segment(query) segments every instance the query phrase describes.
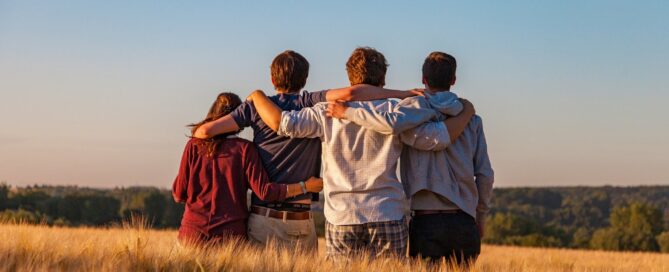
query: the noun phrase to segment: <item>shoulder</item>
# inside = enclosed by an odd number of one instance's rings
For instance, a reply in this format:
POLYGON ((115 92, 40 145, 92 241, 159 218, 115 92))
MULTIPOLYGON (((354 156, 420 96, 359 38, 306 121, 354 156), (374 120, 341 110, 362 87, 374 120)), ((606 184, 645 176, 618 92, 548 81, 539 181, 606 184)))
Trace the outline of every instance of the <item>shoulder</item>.
POLYGON ((197 144, 205 140, 203 140, 198 138, 192 137, 187 141, 186 146, 187 147, 197 146, 197 144))
POLYGON ((422 108, 429 108, 430 106, 426 97, 422 96, 412 96, 414 97, 409 97, 397 102, 397 106, 405 107, 422 108))
POLYGON ((255 148, 254 144, 252 142, 242 138, 236 137, 229 137, 223 140, 223 142, 227 143, 229 145, 233 145, 238 146, 244 149, 251 148, 255 148))
POLYGON ((302 104, 302 106, 307 107, 313 106, 318 103, 327 101, 326 100, 326 94, 328 90, 326 90, 311 92, 305 90, 300 93, 300 100, 302 104))
POLYGON ((477 114, 475 114, 471 119, 469 123, 469 126, 474 129, 477 130, 481 128, 482 128, 482 117, 477 114))
POLYGON ((195 137, 191 138, 186 142, 184 150, 184 153, 189 153, 198 152, 200 145, 204 140, 197 138, 193 138, 195 137))

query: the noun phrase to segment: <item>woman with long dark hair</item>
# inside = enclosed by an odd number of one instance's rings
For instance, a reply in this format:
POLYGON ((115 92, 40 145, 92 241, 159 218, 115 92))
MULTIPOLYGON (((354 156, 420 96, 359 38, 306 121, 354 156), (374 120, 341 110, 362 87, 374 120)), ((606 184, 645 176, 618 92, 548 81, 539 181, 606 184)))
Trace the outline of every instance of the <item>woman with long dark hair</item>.
MULTIPOLYGON (((173 194, 175 201, 187 203, 179 231, 179 240, 188 244, 217 244, 230 238, 246 239, 246 227, 248 215, 247 200, 247 192, 249 188, 260 198, 265 201, 278 201, 305 193, 313 193, 322 191, 323 184, 320 178, 312 177, 306 181, 289 185, 271 183, 263 166, 259 155, 253 143, 235 136, 238 132, 218 136, 206 140, 191 138, 186 145, 182 158, 178 174, 173 185, 173 194)), ((193 133, 201 124, 215 120, 229 113, 242 103, 240 99, 235 93, 220 93, 203 121, 191 125, 193 133)))

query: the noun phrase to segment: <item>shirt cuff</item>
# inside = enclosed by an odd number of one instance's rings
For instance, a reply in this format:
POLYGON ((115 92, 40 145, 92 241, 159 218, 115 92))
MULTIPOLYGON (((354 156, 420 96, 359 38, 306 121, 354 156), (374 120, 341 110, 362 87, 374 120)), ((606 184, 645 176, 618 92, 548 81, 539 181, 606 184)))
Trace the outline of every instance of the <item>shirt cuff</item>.
POLYGON ((292 120, 290 116, 290 112, 284 111, 281 113, 281 117, 279 127, 276 133, 280 136, 288 136, 289 127, 292 127, 292 120))

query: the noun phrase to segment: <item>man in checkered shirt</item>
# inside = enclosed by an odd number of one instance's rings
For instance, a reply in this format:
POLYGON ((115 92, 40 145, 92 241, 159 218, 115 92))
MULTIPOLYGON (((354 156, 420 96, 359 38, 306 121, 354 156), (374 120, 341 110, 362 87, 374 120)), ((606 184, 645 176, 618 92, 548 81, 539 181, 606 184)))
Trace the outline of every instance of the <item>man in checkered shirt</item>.
MULTIPOLYGON (((322 143, 326 228, 326 247, 328 257, 349 256, 366 252, 373 257, 389 254, 405 256, 407 251, 408 228, 405 216, 409 208, 403 188, 396 173, 399 158, 404 143, 422 150, 442 150, 463 131, 474 112, 473 106, 465 101, 464 110, 458 116, 441 121, 436 121, 439 113, 428 107, 407 107, 397 113, 397 100, 381 100, 348 103, 350 108, 368 108, 383 112, 395 112, 379 118, 395 118, 392 134, 384 134, 364 128, 350 121, 330 118, 327 112, 327 102, 297 111, 283 112, 260 91, 256 91, 250 97, 263 121, 280 135, 296 138, 319 138, 322 143)), ((371 48, 356 48, 346 64, 350 85, 365 84, 381 87, 385 86, 386 60, 382 54, 371 48)), ((408 102, 420 103, 425 100, 416 99, 408 102)))

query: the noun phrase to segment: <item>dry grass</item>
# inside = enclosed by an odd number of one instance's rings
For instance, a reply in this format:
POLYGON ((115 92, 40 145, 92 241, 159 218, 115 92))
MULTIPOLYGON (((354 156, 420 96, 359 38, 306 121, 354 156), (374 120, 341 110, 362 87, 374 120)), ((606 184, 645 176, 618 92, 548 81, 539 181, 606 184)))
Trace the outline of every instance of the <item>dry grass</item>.
MULTIPOLYGON (((426 271, 425 265, 420 261, 389 259, 366 260, 358 259, 347 263, 326 261, 322 256, 323 244, 321 240, 320 257, 282 250, 261 250, 242 244, 236 244, 214 249, 183 248, 176 243, 176 231, 149 230, 139 225, 114 228, 68 228, 7 224, 0 224, 0 271, 132 271, 176 270, 181 271, 344 271, 426 271)), ((623 253, 551 249, 537 249, 495 246, 484 246, 482 255, 473 270, 478 271, 669 271, 669 254, 623 253)), ((441 267, 440 270, 454 270, 454 268, 441 267)))

